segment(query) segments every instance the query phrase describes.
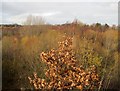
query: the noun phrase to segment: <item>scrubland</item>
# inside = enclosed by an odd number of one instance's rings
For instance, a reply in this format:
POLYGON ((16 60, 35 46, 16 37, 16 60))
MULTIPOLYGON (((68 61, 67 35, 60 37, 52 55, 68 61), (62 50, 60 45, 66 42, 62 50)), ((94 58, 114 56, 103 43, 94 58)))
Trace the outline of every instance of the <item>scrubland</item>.
MULTIPOLYGON (((97 86, 95 89, 99 90, 104 89, 117 89, 119 85, 119 77, 120 77, 118 73, 119 72, 118 68, 119 62, 118 58, 120 54, 119 52, 119 48, 118 44, 120 40, 118 36, 119 35, 118 30, 116 27, 111 27, 107 25, 102 25, 97 23, 97 24, 92 25, 80 24, 74 24, 52 25, 42 25, 34 26, 36 25, 26 26, 28 25, 15 28, 7 28, 3 27, 2 32, 2 76, 3 74, 2 81, 3 79, 2 84, 3 89, 32 89, 36 86, 30 84, 30 79, 35 71, 35 76, 37 72, 37 76, 41 79, 47 80, 46 84, 47 84, 55 80, 51 79, 55 77, 54 73, 58 71, 51 73, 53 75, 47 77, 46 72, 46 70, 52 70, 55 66, 49 66, 47 62, 42 60, 46 60, 50 61, 49 57, 45 58, 42 54, 42 58, 40 55, 44 52, 48 56, 48 51, 49 53, 51 49, 58 50, 59 50, 59 46, 58 42, 65 41, 65 37, 72 38, 71 43, 71 48, 74 54, 75 55, 70 54, 68 55, 74 57, 76 61, 77 66, 73 66, 73 64, 69 65, 69 63, 62 63, 66 65, 61 67, 68 67, 63 69, 68 69, 69 67, 68 73, 73 72, 69 75, 71 75, 75 72, 71 71, 70 72, 70 67, 72 67, 78 69, 82 66, 84 70, 83 71, 87 72, 86 70, 94 66, 96 69, 97 75, 99 80, 97 80, 97 86)), ((73 85, 71 82, 72 86, 70 85, 69 84, 68 88, 74 88, 74 89, 78 88, 82 90, 85 89, 90 89, 88 88, 79 83, 79 87, 78 85, 73 85)), ((59 88, 66 88, 62 84, 65 84, 62 78, 60 81, 62 81, 60 86, 59 85, 58 87, 57 81, 54 86, 52 85, 53 90, 55 86, 59 88)), ((73 76, 72 81, 77 83, 77 81, 73 81, 77 78, 73 76)), ((67 77, 66 75, 64 80, 68 82, 67 77)), ((60 65, 60 63, 56 63, 56 66, 61 66, 60 65)), ((91 80, 88 84, 93 84, 91 80)), ((57 62, 58 59, 53 60, 57 62)), ((60 72, 58 76, 61 76, 60 72)), ((77 73, 76 73, 74 74, 81 75, 77 73)), ((43 86, 39 88, 44 88, 43 86)), ((65 51, 63 54, 64 54, 65 57, 65 51)), ((72 53, 70 52, 68 51, 68 53, 72 53)), ((51 64, 55 65, 54 63, 51 64)), ((81 83, 82 84, 85 80, 81 83)), ((63 59, 65 59, 64 56, 63 59)), ((44 87, 47 88, 47 86, 44 87)))

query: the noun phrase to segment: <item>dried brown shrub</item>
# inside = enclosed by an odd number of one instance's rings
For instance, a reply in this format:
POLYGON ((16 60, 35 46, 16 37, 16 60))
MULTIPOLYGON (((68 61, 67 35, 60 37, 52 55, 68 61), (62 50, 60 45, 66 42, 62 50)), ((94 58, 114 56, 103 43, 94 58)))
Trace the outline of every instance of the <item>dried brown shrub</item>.
POLYGON ((52 49, 48 52, 47 53, 43 52, 40 54, 40 58, 41 56, 43 62, 45 62, 48 68, 45 74, 48 79, 49 80, 42 79, 37 76, 37 73, 34 73, 34 78, 33 80, 30 76, 29 78, 28 76, 30 83, 34 85, 35 89, 73 89, 75 88, 83 90, 84 89, 93 89, 98 88, 99 84, 99 76, 98 76, 96 67, 94 65, 86 69, 84 69, 82 65, 81 66, 75 58, 75 55, 72 49, 72 39, 74 38, 69 37, 65 37, 65 40, 61 42, 58 42, 59 45, 58 49, 52 49))

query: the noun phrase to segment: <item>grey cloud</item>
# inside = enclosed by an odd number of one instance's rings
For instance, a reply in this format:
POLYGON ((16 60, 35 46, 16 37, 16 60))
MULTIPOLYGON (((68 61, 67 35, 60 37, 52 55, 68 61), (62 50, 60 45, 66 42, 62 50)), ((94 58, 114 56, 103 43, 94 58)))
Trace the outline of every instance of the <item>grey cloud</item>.
POLYGON ((56 23, 63 23, 67 21, 71 21, 75 18, 77 18, 82 21, 86 23, 93 23, 98 22, 112 24, 114 23, 117 24, 117 14, 118 16, 117 7, 117 3, 108 2, 104 3, 106 2, 99 3, 99 2, 94 3, 96 2, 66 2, 67 3, 63 2, 62 3, 54 2, 44 2, 46 3, 38 2, 18 2, 4 2, 3 4, 3 8, 4 22, 8 21, 7 20, 7 18, 12 17, 19 15, 28 13, 31 14, 37 13, 39 14, 55 12, 62 12, 58 14, 52 16, 52 15, 48 17, 46 16, 44 17, 46 21, 53 24, 56 23))

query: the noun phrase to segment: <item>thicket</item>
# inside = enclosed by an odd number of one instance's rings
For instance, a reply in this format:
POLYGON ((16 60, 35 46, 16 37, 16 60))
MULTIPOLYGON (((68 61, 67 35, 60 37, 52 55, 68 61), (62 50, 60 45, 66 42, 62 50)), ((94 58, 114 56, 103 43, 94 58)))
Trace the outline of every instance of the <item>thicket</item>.
POLYGON ((29 81, 27 77, 33 74, 33 72, 37 72, 38 76, 39 77, 44 79, 47 80, 44 69, 48 68, 47 67, 45 63, 39 58, 39 53, 46 52, 53 48, 57 49, 58 45, 57 44, 58 41, 61 41, 65 39, 61 36, 68 36, 73 37, 72 41, 73 43, 72 48, 74 51, 75 57, 78 62, 78 64, 82 65, 84 69, 88 69, 91 65, 95 65, 97 67, 97 71, 100 78, 99 79, 102 84, 100 89, 117 89, 119 85, 118 80, 120 76, 119 77, 118 70, 119 72, 118 65, 119 61, 118 58, 120 54, 118 50, 119 50, 118 42, 120 41, 119 37, 118 36, 118 31, 116 28, 108 26, 105 29, 105 27, 98 24, 99 25, 92 25, 66 24, 68 25, 54 26, 46 25, 40 26, 23 26, 18 28, 17 32, 9 31, 9 32, 2 30, 3 35, 2 36, 2 64, 3 70, 2 68, 3 74, 3 89, 12 88, 10 89, 23 88, 33 88, 29 83, 29 81), (98 31, 102 28, 102 31, 98 31))

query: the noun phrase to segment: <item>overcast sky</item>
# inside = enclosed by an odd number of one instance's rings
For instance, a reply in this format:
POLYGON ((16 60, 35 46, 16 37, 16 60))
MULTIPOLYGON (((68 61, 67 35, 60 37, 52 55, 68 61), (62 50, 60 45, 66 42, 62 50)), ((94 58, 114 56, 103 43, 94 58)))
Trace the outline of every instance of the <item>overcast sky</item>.
MULTIPOLYGON (((70 22, 74 20, 75 18, 83 22, 84 23, 90 24, 98 22, 104 24, 106 23, 111 25, 114 24, 118 25, 118 4, 117 0, 114 2, 111 0, 108 1, 112 1, 110 2, 107 1, 109 0, 100 1, 102 2, 94 2, 94 0, 93 0, 90 2, 90 0, 88 0, 89 2, 75 2, 78 0, 76 0, 73 2, 62 2, 64 1, 60 2, 38 2, 34 0, 30 0, 35 2, 27 2, 27 0, 23 2, 18 2, 14 2, 14 0, 11 2, 7 0, 3 1, 5 2, 2 2, 2 9, 0 12, 0 23, 16 23, 22 24, 25 20, 27 16, 31 14, 37 16, 42 16, 45 20, 47 23, 54 24, 61 24, 66 22, 66 21, 70 22), (1 16, 2 14, 2 18, 1 16), (105 1, 107 2, 104 2, 105 1), (1 21, 2 19, 2 22, 1 21)), ((43 0, 39 0, 41 1, 43 0)), ((53 1, 55 0, 51 0, 53 1)))

